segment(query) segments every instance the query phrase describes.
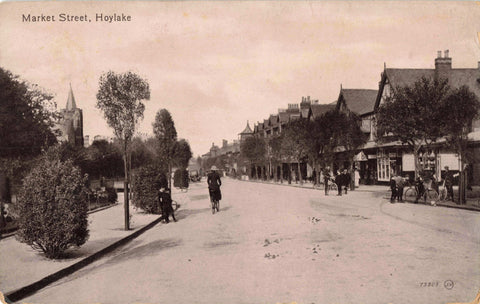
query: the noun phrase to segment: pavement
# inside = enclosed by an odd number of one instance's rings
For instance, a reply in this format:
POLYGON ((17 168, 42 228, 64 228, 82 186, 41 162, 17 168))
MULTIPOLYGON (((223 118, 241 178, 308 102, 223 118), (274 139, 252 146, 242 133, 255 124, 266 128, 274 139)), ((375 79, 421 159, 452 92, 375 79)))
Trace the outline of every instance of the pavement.
MULTIPOLYGON (((454 202, 449 201, 445 201, 437 202, 436 206, 461 209, 475 211, 480 211, 480 197, 468 197, 468 191, 467 193, 466 204, 461 205, 454 202)), ((283 183, 279 182, 271 181, 255 180, 253 179, 246 182, 251 182, 293 187, 306 189, 319 190, 323 191, 323 185, 319 186, 314 186, 312 182, 307 181, 302 183, 303 184, 293 182, 289 185, 285 180, 283 183)), ((366 192, 370 192, 379 194, 383 194, 384 197, 390 199, 390 191, 389 186, 381 185, 360 185, 353 191, 366 192)), ((458 187, 454 187, 454 194, 458 193, 458 187)), ((474 187, 475 194, 479 192, 476 188, 480 187, 474 187)), ((409 203, 414 203, 412 202, 406 202, 409 203)))
MULTIPOLYGON (((159 220, 159 215, 147 214, 141 210, 135 208, 130 205, 130 231, 124 231, 124 220, 123 193, 119 193, 118 198, 119 203, 109 207, 100 209, 95 212, 89 214, 88 220, 89 238, 86 243, 79 248, 74 248, 67 250, 65 258, 56 260, 47 259, 42 253, 34 250, 29 246, 23 243, 18 242, 14 236, 0 239, 0 292, 7 295, 33 284, 33 289, 37 289, 36 284, 44 279, 64 270, 72 267, 79 268, 76 264, 86 264, 85 259, 89 262, 101 251, 116 244, 129 237, 139 232, 147 226, 152 223, 159 220)), ((174 192, 172 197, 177 198, 183 194, 174 192)), ((63 275, 55 275, 55 280, 63 275)))

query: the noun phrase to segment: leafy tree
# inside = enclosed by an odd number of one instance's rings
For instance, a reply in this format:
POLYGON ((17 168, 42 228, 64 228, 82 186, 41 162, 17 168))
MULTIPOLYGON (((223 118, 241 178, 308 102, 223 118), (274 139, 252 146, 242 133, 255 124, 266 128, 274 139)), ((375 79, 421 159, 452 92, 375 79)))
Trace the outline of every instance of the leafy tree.
POLYGON ((283 138, 281 134, 280 134, 272 136, 268 141, 267 146, 267 154, 269 158, 269 159, 273 164, 275 167, 274 174, 274 178, 276 182, 277 180, 277 176, 280 175, 281 182, 283 182, 283 166, 281 166, 282 162, 282 142, 283 138), (280 165, 280 174, 278 174, 277 169, 278 165, 280 165))
POLYGON ((367 142, 367 136, 362 131, 360 126, 361 124, 361 118, 356 114, 352 112, 345 113, 336 111, 333 111, 326 116, 330 122, 333 136, 331 142, 333 145, 328 148, 331 152, 335 148, 340 146, 343 150, 350 165, 349 167, 349 171, 351 175, 351 183, 350 188, 354 190, 354 181, 353 160, 356 150, 367 142))
MULTIPOLYGON (((266 147, 264 138, 254 136, 253 137, 249 137, 244 140, 241 144, 240 148, 241 154, 244 157, 250 162, 251 166, 256 165, 260 165, 264 163, 265 159, 266 147)), ((259 178, 259 174, 257 171, 257 178, 259 178)), ((254 175, 251 172, 250 176, 254 175)))
POLYGON ((51 131, 57 117, 54 111, 55 105, 52 100, 53 96, 36 85, 33 85, 21 80, 5 69, 0 67, 0 157, 25 156, 37 155, 41 152, 43 147, 53 145, 56 141, 55 134, 51 131))
POLYGON ((175 127, 174 122, 168 110, 164 109, 160 109, 156 114, 155 120, 153 124, 153 130, 156 138, 158 142, 158 156, 162 164, 166 165, 167 170, 168 174, 168 185, 171 190, 171 185, 172 168, 174 163, 175 153, 177 142, 177 133, 175 127))
POLYGON ((156 150, 150 139, 144 140, 137 136, 132 139, 131 152, 131 165, 132 169, 138 168, 147 164, 152 164, 155 162, 156 154, 156 150))
POLYGON ((81 166, 85 173, 88 173, 91 178, 110 177, 116 177, 124 174, 123 162, 122 157, 121 148, 116 145, 105 140, 96 140, 85 150, 86 166, 81 166))
POLYGON ((311 127, 311 121, 307 119, 297 119, 287 124, 283 132, 282 149, 282 153, 287 159, 290 163, 295 162, 297 163, 297 167, 300 183, 303 183, 302 175, 300 167, 300 163, 307 157, 307 153, 310 142, 309 130, 311 127))
POLYGON ((189 143, 184 139, 180 139, 180 140, 176 142, 174 156, 174 165, 175 165, 180 168, 184 169, 188 167, 189 161, 192 157, 193 154, 192 154, 189 143))
POLYGON ((440 108, 444 123, 440 124, 445 134, 448 145, 453 148, 456 153, 460 156, 461 163, 460 170, 461 175, 459 188, 460 190, 460 203, 465 204, 466 177, 463 170, 466 162, 472 162, 471 155, 469 155, 467 147, 468 143, 468 134, 471 130, 471 127, 473 120, 479 117, 480 106, 480 102, 476 95, 466 86, 462 86, 462 87, 452 90, 440 108))
POLYGON ((402 87, 398 86, 392 89, 393 94, 386 99, 384 103, 380 105, 376 116, 377 132, 378 136, 377 141, 382 142, 388 142, 396 139, 409 146, 413 152, 415 160, 415 176, 418 176, 420 169, 418 157, 420 150, 425 146, 429 146, 443 135, 443 131, 439 121, 442 121, 442 114, 439 107, 448 95, 449 91, 448 81, 444 79, 431 79, 423 77, 411 86, 402 87))
POLYGON ((26 178, 15 205, 15 212, 18 216, 19 230, 17 236, 20 241, 26 243, 35 249, 43 251, 47 258, 59 258, 65 250, 73 246, 80 246, 85 243, 88 238, 88 223, 87 218, 88 204, 86 200, 86 190, 87 176, 82 176, 79 168, 74 166, 71 160, 63 162, 53 152, 44 156, 32 170, 26 178))
POLYGON ((113 128, 115 136, 120 140, 123 146, 124 166, 125 177, 124 186, 125 230, 129 230, 129 205, 128 192, 129 174, 128 157, 130 152, 129 147, 134 134, 136 126, 143 117, 145 106, 141 101, 150 99, 150 91, 148 82, 132 72, 127 72, 122 74, 118 74, 112 71, 110 71, 101 75, 99 82, 99 89, 97 93, 97 107, 102 110, 109 126, 113 128))

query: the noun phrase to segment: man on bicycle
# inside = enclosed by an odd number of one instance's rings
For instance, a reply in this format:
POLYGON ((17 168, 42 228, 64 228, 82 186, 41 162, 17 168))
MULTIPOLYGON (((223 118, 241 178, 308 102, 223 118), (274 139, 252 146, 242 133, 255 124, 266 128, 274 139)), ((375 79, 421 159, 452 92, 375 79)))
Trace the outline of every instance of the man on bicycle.
POLYGON ((220 186, 222 185, 219 174, 215 171, 218 170, 215 165, 211 167, 211 171, 207 176, 207 180, 208 186, 211 202, 215 201, 219 202, 221 199, 221 195, 220 186))

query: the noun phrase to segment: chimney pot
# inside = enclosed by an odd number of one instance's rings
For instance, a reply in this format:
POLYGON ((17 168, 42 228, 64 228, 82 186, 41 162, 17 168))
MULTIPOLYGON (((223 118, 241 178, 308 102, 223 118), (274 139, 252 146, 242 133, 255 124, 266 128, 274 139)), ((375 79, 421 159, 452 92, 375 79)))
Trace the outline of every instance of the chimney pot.
POLYGON ((449 50, 445 50, 444 52, 444 56, 445 58, 449 58, 449 50))
POLYGON ((480 61, 478 61, 478 68, 480 71, 480 61))
POLYGON ((442 56, 442 51, 437 51, 437 58, 441 58, 442 56))

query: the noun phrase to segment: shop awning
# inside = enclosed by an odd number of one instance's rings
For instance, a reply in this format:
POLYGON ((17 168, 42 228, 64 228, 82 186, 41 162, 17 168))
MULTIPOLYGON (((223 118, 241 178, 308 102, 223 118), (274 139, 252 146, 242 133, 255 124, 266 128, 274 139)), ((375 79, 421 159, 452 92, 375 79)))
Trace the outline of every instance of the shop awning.
POLYGON ((367 161, 367 157, 363 151, 361 151, 356 155, 354 157, 354 161, 367 161))

